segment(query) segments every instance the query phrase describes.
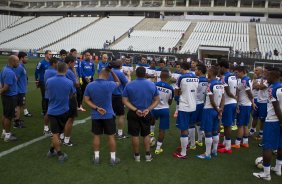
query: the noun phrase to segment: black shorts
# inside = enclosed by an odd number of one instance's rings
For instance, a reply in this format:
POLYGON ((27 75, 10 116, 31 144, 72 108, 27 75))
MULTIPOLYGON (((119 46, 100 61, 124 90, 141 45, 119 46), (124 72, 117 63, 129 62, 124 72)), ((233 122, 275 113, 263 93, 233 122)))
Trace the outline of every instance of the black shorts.
POLYGON ((78 108, 76 96, 74 96, 70 98, 69 101, 69 114, 68 112, 69 118, 72 118, 77 117, 78 113, 77 112, 77 106, 78 108))
POLYGON ((128 126, 128 133, 133 136, 137 136, 142 135, 140 136, 145 137, 150 134, 150 126, 151 116, 150 112, 146 117, 141 117, 137 116, 137 114, 133 111, 129 110, 127 114, 128 126))
POLYGON ((57 115, 58 116, 48 115, 48 116, 50 124, 50 128, 53 135, 54 134, 63 133, 65 125, 68 119, 68 113, 63 113, 65 114, 57 115))
POLYGON ((114 135, 116 132, 116 126, 115 122, 112 117, 112 119, 92 119, 92 132, 96 135, 106 134, 107 135, 114 135))
POLYGON ((118 116, 120 116, 125 114, 124 105, 122 101, 122 96, 120 96, 112 95, 112 105, 114 113, 118 116))
POLYGON ((17 106, 21 106, 20 107, 24 105, 25 103, 25 94, 23 93, 21 93, 16 96, 18 96, 17 105, 17 106))
POLYGON ((8 119, 11 119, 15 117, 15 109, 17 105, 18 97, 17 95, 13 96, 8 96, 2 95, 2 99, 3 111, 3 116, 8 119))

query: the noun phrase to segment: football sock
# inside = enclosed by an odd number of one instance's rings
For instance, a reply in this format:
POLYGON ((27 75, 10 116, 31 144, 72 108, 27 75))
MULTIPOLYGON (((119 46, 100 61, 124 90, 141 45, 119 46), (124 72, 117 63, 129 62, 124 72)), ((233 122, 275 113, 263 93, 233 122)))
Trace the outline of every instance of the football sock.
POLYGON ((280 160, 276 159, 276 163, 275 168, 276 171, 281 171, 282 161, 282 160, 280 160))
POLYGON ((64 133, 61 133, 60 135, 60 139, 64 139, 64 133))
POLYGON ((213 142, 212 137, 206 137, 205 140, 206 150, 205 154, 207 155, 205 156, 210 156, 211 155, 211 151, 212 143, 213 142))
POLYGON ((186 148, 187 150, 188 140, 188 136, 184 136, 186 137, 180 137, 181 147, 181 154, 182 156, 186 156, 186 150, 187 152, 186 148))
POLYGON ((213 152, 217 152, 218 145, 219 141, 219 135, 215 135, 217 136, 213 136, 213 152))
POLYGON ((157 141, 157 145, 156 150, 160 150, 162 145, 162 142, 157 141))
POLYGON ((8 134, 6 131, 5 135, 5 139, 9 139, 11 137, 11 133, 9 132, 8 134))
POLYGON ((29 113, 27 109, 24 109, 24 115, 28 114, 29 113))
POLYGON ((49 127, 46 125, 44 125, 44 131, 49 131, 49 127))
POLYGON ((114 160, 116 159, 116 152, 110 152, 111 159, 114 160))
POLYGON ((270 175, 270 165, 266 166, 263 166, 264 172, 266 175, 270 175))
POLYGON ((238 138, 238 136, 235 142, 236 145, 240 145, 241 141, 241 138, 238 138))
POLYGON ((243 138, 243 144, 248 144, 248 138, 249 137, 245 136, 243 138))
POLYGON ((68 144, 70 140, 70 137, 64 137, 64 143, 67 143, 68 144))
POLYGON ((121 136, 122 136, 123 132, 123 129, 118 129, 118 135, 121 136))
POLYGON ((225 143, 226 147, 226 150, 230 150, 231 148, 231 139, 230 138, 226 138, 225 142, 226 144, 225 143))
POLYGON ((195 146, 195 128, 190 128, 189 131, 190 145, 191 146, 195 146))
POLYGON ((94 151, 94 155, 95 159, 98 158, 99 158, 99 151, 94 151))

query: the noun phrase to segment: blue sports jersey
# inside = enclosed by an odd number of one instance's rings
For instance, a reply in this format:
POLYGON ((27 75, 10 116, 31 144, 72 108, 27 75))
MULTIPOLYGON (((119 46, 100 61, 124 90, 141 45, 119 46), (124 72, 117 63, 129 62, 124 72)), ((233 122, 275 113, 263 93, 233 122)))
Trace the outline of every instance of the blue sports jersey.
POLYGON ((44 76, 45 72, 49 67, 50 66, 49 61, 47 61, 44 59, 42 60, 37 64, 35 72, 35 80, 38 81, 44 81, 44 76))
POLYGON ((157 107, 153 108, 156 109, 168 109, 169 107, 169 100, 172 100, 174 96, 174 91, 172 86, 165 82, 160 81, 160 82, 155 83, 156 86, 159 92, 160 97, 160 101, 157 107))
POLYGON ((85 60, 81 62, 81 77, 93 77, 95 73, 95 66, 93 62, 91 61, 87 61, 85 60))
POLYGON ((159 96, 159 93, 154 83, 144 78, 139 78, 135 80, 126 85, 126 86, 123 92, 123 97, 127 97, 132 104, 137 108, 142 111, 148 108, 151 104, 155 96, 159 96))
POLYGON ((96 79, 96 80, 88 84, 85 91, 84 96, 88 96, 95 105, 102 108, 106 110, 106 114, 102 115, 98 112, 96 110, 92 109, 91 113, 92 119, 109 119, 113 118, 114 114, 112 106, 112 94, 115 89, 117 86, 117 84, 116 83, 112 81, 108 81, 103 79, 96 79))
POLYGON ((73 82, 62 75, 57 75, 48 79, 46 82, 46 89, 48 92, 48 100, 49 98, 48 107, 48 115, 52 115, 54 116, 61 115, 68 112, 69 110, 69 99, 71 94, 72 96, 74 92, 75 94, 75 89, 73 85, 73 82))
POLYGON ((17 79, 18 93, 21 94, 25 94, 27 90, 27 78, 26 71, 24 65, 25 64, 18 64, 20 65, 16 68, 14 68, 14 71, 16 75, 17 79))
POLYGON ((100 73, 102 69, 107 67, 109 63, 107 62, 99 61, 99 62, 97 66, 98 75, 100 73))
POLYGON ((3 68, 1 75, 1 85, 4 86, 4 84, 7 84, 9 87, 7 91, 3 94, 1 95, 9 96, 13 96, 18 94, 17 78, 15 72, 14 73, 13 68, 7 65, 3 68))
POLYGON ((81 63, 79 59, 78 58, 75 62, 74 68, 76 69, 76 73, 79 78, 81 77, 81 70, 80 72, 81 68, 81 65, 80 67, 81 63))
POLYGON ((76 82, 77 84, 77 79, 72 69, 70 68, 68 68, 66 72, 66 78, 72 81, 75 88, 76 82))
MULTIPOLYGON (((119 79, 121 83, 121 85, 120 85, 113 91, 113 95, 121 96, 125 87, 128 82, 128 80, 124 74, 124 73, 119 70, 121 69, 117 69, 115 68, 111 70, 116 74, 116 75, 119 79)), ((108 81, 114 81, 112 74, 110 72, 109 76, 108 81)))

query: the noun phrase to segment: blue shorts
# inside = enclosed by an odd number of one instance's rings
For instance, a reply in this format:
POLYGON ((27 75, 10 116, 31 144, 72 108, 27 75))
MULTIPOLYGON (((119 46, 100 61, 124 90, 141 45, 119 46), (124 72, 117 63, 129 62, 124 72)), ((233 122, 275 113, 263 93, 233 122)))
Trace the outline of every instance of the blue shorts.
POLYGON ((188 130, 189 126, 190 123, 191 125, 192 117, 193 113, 195 113, 195 111, 191 112, 178 111, 178 114, 176 122, 176 127, 183 131, 184 130, 188 130))
POLYGON ((153 116, 156 120, 160 119, 160 123, 159 128, 160 129, 164 130, 169 129, 169 119, 170 121, 169 109, 155 109, 157 110, 152 110, 152 114, 153 116))
POLYGON ((228 127, 232 126, 233 123, 235 119, 236 109, 236 103, 232 104, 228 104, 224 106, 224 109, 222 118, 222 122, 223 126, 228 127))
POLYGON ((237 126, 248 126, 250 120, 251 106, 241 106, 240 104, 239 108, 240 112, 237 115, 237 126))
MULTIPOLYGON (((258 118, 259 117, 259 113, 257 108, 256 110, 253 110, 252 113, 252 117, 254 118, 258 118)), ((258 104, 257 99, 254 99, 254 102, 257 107, 258 107, 258 104)))
POLYGON ((218 117, 218 112, 215 110, 210 108, 208 109, 203 109, 202 118, 202 126, 203 130, 207 133, 213 133, 218 131, 219 120, 218 117))
POLYGON ((280 148, 282 148, 282 129, 280 126, 280 125, 279 121, 275 122, 266 122, 264 123, 263 134, 263 149, 266 150, 276 150, 280 148))
POLYGON ((197 123, 201 123, 202 118, 202 114, 204 106, 204 102, 203 104, 197 104, 196 109, 197 110, 193 113, 192 118, 192 120, 190 126, 192 126, 196 124, 197 123))
POLYGON ((258 113, 258 118, 266 118, 267 114, 267 103, 258 103, 260 102, 257 103, 258 111, 257 109, 258 113))

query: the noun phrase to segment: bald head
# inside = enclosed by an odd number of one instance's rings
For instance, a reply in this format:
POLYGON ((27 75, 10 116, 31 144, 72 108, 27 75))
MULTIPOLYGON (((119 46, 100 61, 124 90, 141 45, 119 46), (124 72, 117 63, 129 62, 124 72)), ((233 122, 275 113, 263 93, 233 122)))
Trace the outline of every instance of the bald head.
POLYGON ((19 58, 17 56, 13 55, 12 55, 8 57, 8 63, 11 67, 15 68, 18 67, 19 63, 19 58))
POLYGON ((107 62, 108 60, 108 55, 107 54, 103 54, 102 56, 102 60, 103 62, 107 62))

